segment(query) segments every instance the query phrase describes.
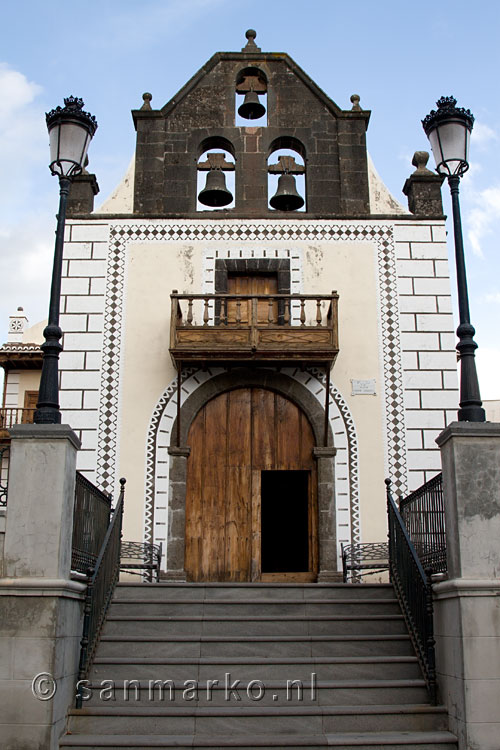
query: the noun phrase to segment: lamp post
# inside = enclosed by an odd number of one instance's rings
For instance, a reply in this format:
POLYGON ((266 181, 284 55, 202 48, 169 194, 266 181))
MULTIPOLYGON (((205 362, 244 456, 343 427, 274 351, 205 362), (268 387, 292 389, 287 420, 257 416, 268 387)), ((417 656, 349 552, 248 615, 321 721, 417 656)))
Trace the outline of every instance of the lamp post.
POLYGON ((58 107, 45 115, 49 136, 51 162, 49 166, 52 174, 59 177, 60 194, 48 318, 48 323, 44 331, 45 340, 41 347, 43 354, 43 360, 37 407, 34 414, 34 422, 38 424, 59 424, 61 420, 58 399, 58 361, 62 346, 60 342, 62 331, 59 325, 60 299, 63 251, 67 201, 72 180, 83 169, 89 144, 97 128, 97 123, 94 117, 83 110, 84 100, 71 96, 64 99, 64 108, 58 107))
POLYGON ((475 362, 475 352, 477 345, 473 338, 476 331, 470 321, 469 304, 459 198, 459 188, 460 178, 469 169, 468 158, 469 144, 474 118, 470 111, 456 106, 456 99, 452 97, 442 97, 437 102, 438 111, 432 110, 421 123, 430 142, 436 164, 436 171, 447 177, 451 193, 455 246, 459 313, 459 325, 457 329, 458 342, 456 347, 458 352, 460 364, 460 398, 458 414, 458 421, 485 422, 485 412, 482 406, 475 362))

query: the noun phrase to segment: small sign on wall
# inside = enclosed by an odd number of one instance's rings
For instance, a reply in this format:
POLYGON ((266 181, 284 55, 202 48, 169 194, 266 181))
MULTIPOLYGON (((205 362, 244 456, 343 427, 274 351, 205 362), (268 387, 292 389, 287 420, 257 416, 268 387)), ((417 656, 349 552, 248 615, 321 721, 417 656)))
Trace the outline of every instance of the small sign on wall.
POLYGON ((352 389, 351 395, 376 395, 376 380, 374 379, 365 380, 355 379, 351 379, 352 389))

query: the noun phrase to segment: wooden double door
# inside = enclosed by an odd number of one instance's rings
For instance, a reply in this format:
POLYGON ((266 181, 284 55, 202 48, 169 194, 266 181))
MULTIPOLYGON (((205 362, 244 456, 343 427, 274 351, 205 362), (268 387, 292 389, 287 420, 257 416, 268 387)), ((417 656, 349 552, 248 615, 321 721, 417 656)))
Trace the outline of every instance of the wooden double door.
POLYGON ((314 438, 308 419, 295 404, 277 393, 261 388, 239 388, 220 395, 208 402, 197 415, 190 428, 188 442, 191 450, 187 465, 185 570, 190 581, 315 581, 318 566, 316 465, 313 455, 314 438))

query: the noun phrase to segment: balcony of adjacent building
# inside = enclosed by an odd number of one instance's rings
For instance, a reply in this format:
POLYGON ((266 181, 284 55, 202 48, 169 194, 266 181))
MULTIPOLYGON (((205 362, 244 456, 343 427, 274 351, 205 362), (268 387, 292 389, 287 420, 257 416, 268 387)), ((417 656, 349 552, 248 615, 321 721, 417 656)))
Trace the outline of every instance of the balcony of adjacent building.
POLYGON ((244 363, 290 365, 314 365, 331 368, 338 353, 338 296, 336 292, 329 294, 233 294, 229 293, 207 294, 179 294, 175 289, 171 296, 171 325, 170 352, 175 365, 188 362, 204 364, 215 363, 226 365, 244 363))

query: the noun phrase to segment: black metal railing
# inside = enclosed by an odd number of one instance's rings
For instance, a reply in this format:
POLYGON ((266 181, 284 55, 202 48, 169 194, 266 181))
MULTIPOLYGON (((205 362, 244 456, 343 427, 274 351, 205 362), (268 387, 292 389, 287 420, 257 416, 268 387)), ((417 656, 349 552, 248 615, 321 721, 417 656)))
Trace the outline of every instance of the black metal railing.
POLYGON ((341 544, 343 575, 343 582, 360 583, 362 577, 371 575, 382 572, 388 569, 389 565, 388 560, 388 546, 386 542, 381 543, 357 543, 341 544))
POLYGON ((78 471, 76 475, 72 546, 72 556, 71 569, 85 574, 89 568, 94 568, 109 525, 111 509, 111 497, 96 487, 78 471))
POLYGON ((81 642, 77 696, 76 697, 76 708, 82 708, 83 692, 80 686, 80 681, 85 680, 99 640, 100 634, 114 590, 119 577, 120 567, 120 553, 122 529, 124 494, 126 480, 121 478, 120 482, 121 488, 118 502, 112 513, 111 521, 109 525, 96 562, 95 568, 88 571, 88 578, 84 606, 83 632, 81 642))
POLYGON ((160 573, 162 554, 162 544, 155 544, 140 542, 126 541, 122 541, 121 548, 121 557, 120 570, 131 575, 140 575, 145 582, 153 583, 153 580, 160 583, 160 573))
POLYGON ((9 468, 10 448, 8 445, 0 447, 0 508, 5 508, 7 505, 8 483, 9 468))
POLYGON ((389 565, 390 577, 393 584, 419 661, 422 669, 432 703, 436 704, 437 700, 433 621, 433 611, 432 588, 430 577, 423 568, 400 513, 392 497, 390 487, 391 481, 386 479, 387 495, 389 556, 389 565))
POLYGON ((442 474, 440 473, 399 502, 399 510, 421 563, 424 569, 431 569, 433 573, 443 573, 447 571, 446 539, 445 526, 445 514, 443 494, 442 474))

